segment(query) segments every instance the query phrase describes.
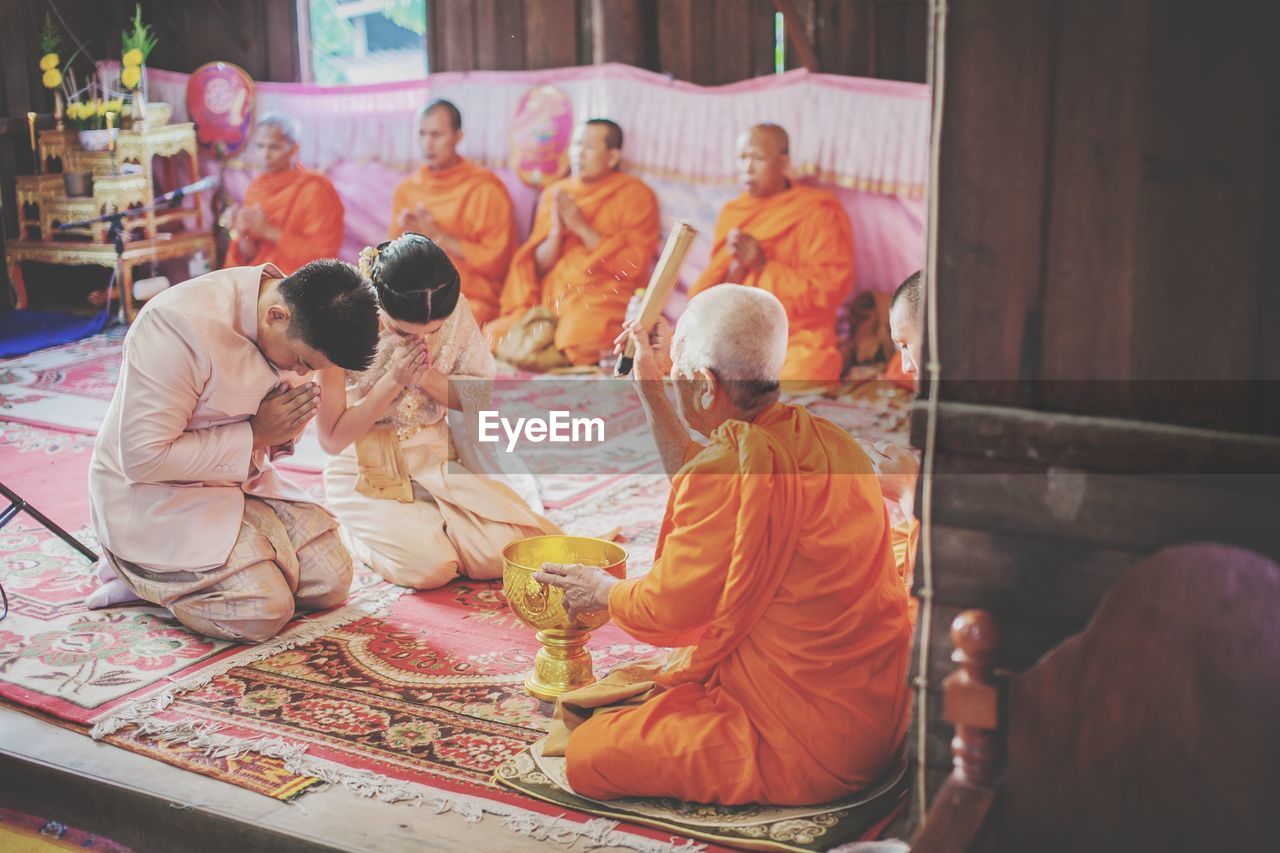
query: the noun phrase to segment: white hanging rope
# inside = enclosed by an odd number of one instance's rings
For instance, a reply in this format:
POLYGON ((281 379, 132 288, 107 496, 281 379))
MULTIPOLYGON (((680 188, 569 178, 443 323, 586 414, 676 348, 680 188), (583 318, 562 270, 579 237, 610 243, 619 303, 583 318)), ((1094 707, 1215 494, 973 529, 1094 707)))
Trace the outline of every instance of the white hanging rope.
POLYGON ((938 187, 944 95, 947 0, 932 0, 934 50, 932 56, 933 105, 928 200, 927 250, 925 284, 928 344, 928 359, 925 367, 929 380, 925 440, 922 464, 921 553, 922 585, 918 595, 921 601, 919 659, 916 681, 917 739, 917 788, 916 792, 917 826, 923 825, 928 806, 927 759, 929 650, 933 612, 932 505, 941 366, 938 350, 938 329, 937 294, 939 196, 938 187))

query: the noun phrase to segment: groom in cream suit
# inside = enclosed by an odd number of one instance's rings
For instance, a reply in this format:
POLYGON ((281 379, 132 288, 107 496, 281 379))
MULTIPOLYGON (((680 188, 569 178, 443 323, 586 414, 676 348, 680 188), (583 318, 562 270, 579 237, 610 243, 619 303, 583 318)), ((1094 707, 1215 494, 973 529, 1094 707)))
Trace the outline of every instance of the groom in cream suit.
POLYGON ((354 267, 333 259, 311 262, 286 278, 272 265, 222 269, 165 291, 147 303, 126 335, 120 379, 97 439, 89 473, 91 517, 105 554, 99 573, 105 583, 87 602, 96 608, 136 597, 166 607, 187 627, 213 637, 256 643, 273 637, 299 610, 324 609, 344 601, 350 585, 353 561, 340 543, 333 517, 275 469, 274 460, 287 453, 318 405, 318 386, 299 378, 331 365, 353 370, 365 369, 374 354, 378 335, 377 302, 371 287, 354 267))

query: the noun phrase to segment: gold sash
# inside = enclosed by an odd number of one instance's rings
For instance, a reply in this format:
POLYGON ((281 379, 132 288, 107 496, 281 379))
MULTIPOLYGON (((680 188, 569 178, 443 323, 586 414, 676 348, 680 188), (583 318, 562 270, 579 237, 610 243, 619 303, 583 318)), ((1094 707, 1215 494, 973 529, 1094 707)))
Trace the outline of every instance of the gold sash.
POLYGON ((371 430, 355 444, 359 474, 355 488, 358 493, 374 499, 393 499, 405 503, 412 503, 414 499, 412 483, 407 464, 395 428, 391 427, 379 427, 371 430))

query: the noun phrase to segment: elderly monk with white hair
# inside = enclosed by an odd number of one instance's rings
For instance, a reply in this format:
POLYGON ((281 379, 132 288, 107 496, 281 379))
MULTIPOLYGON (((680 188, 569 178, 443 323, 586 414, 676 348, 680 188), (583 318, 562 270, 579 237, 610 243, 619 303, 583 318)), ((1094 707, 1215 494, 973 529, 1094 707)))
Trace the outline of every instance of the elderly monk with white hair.
POLYGON ((679 320, 670 348, 676 405, 669 403, 663 381, 667 331, 661 323, 644 335, 632 326, 620 338, 637 346, 633 376, 668 472, 674 473, 653 567, 646 576, 618 581, 597 568, 547 564, 535 578, 562 588, 572 613, 607 609, 614 622, 641 642, 677 649, 660 662, 622 667, 598 683, 561 696, 544 753, 565 755, 568 780, 577 793, 591 798, 668 797, 707 803, 813 804, 829 801, 874 784, 892 765, 905 737, 910 703, 907 678, 910 637, 907 594, 895 570, 885 509, 873 467, 855 441, 841 428, 798 407, 779 403, 779 381, 788 343, 787 314, 776 296, 759 289, 724 283, 695 297, 679 320), (690 440, 689 429, 708 437, 706 445, 690 440))
POLYGON ((270 263, 288 276, 310 261, 336 257, 344 236, 344 206, 334 186, 325 175, 302 166, 298 161, 301 133, 299 123, 287 114, 271 113, 259 118, 253 138, 254 153, 264 170, 248 185, 241 205, 231 209, 229 234, 232 240, 224 267, 255 266, 270 263))

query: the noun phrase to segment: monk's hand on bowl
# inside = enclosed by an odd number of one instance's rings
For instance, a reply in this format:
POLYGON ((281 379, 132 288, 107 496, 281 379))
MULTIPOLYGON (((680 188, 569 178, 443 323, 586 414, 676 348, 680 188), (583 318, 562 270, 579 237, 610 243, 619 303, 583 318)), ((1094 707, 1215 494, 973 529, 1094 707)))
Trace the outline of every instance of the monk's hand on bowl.
POLYGON ((543 563, 541 571, 533 575, 535 581, 557 587, 564 591, 564 608, 571 619, 576 619, 578 615, 608 609, 609 593, 617 579, 600 569, 579 564, 563 564, 543 563))

